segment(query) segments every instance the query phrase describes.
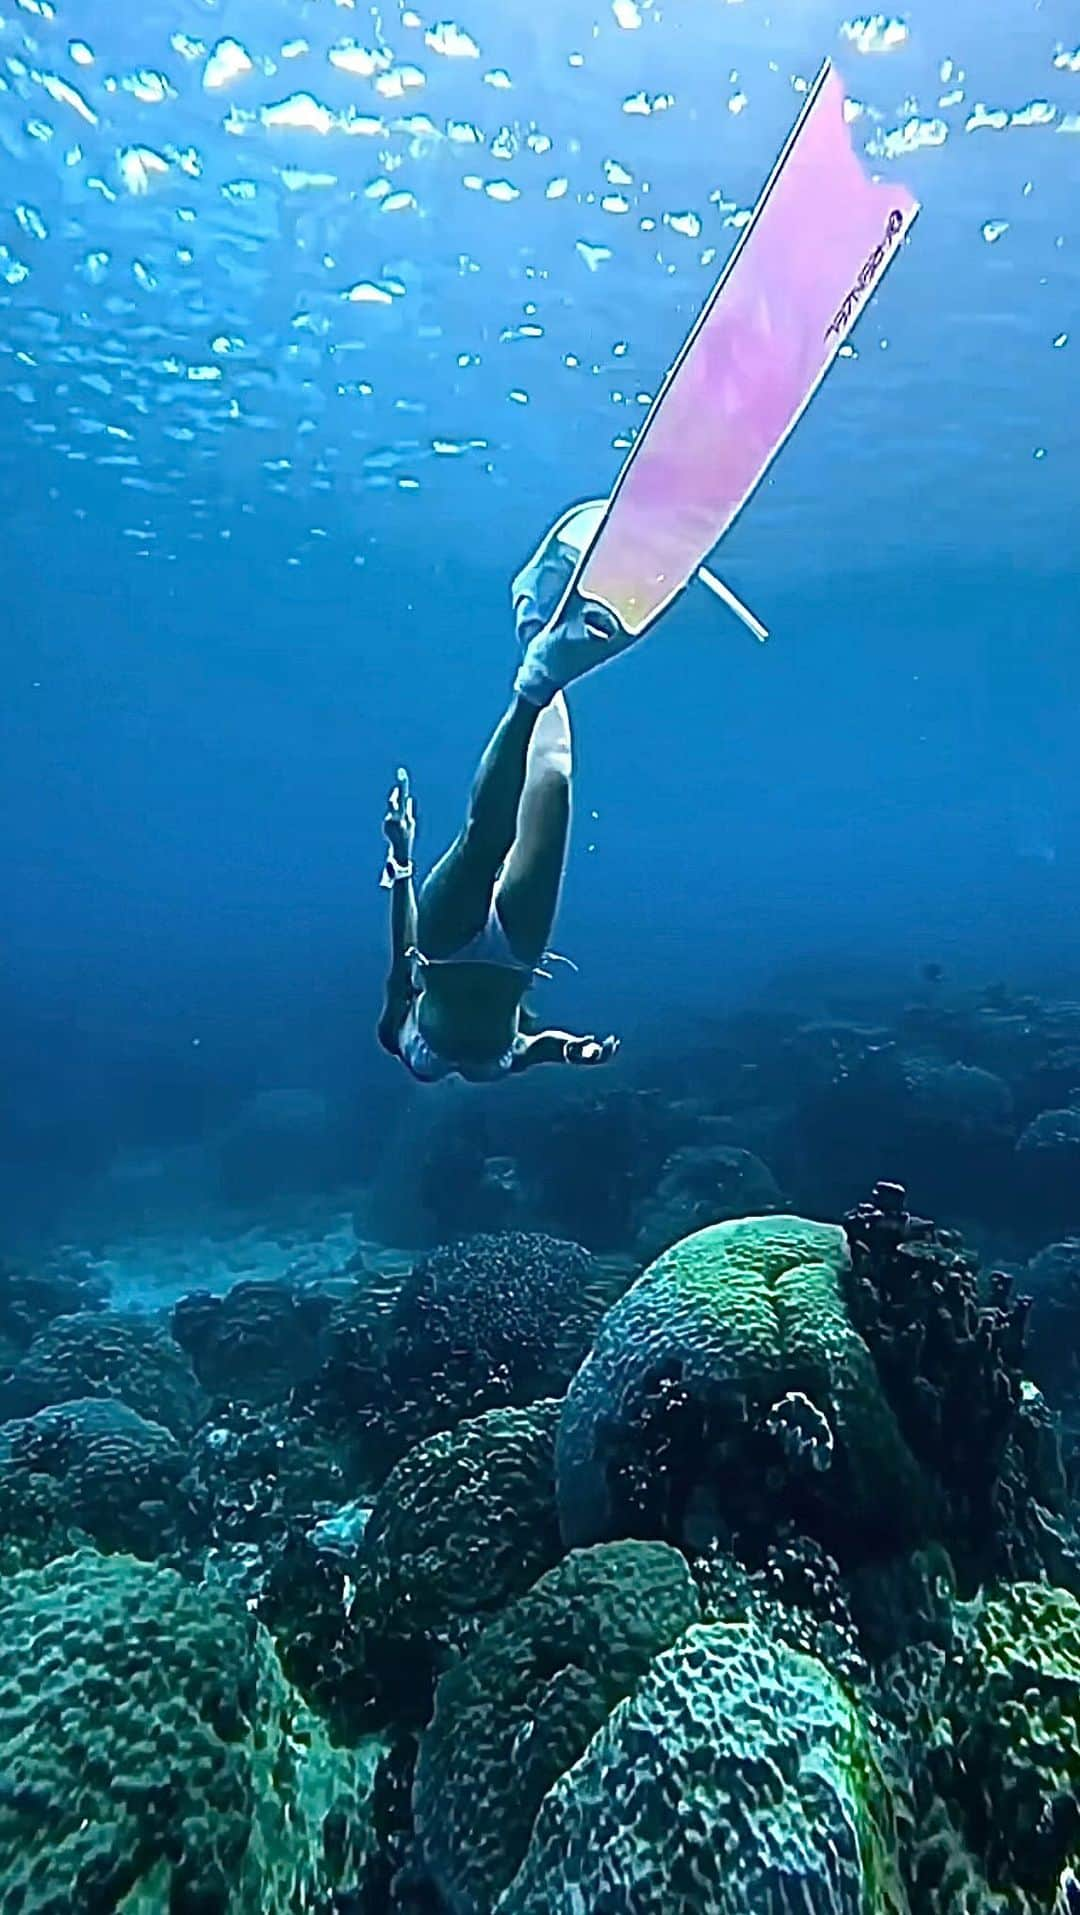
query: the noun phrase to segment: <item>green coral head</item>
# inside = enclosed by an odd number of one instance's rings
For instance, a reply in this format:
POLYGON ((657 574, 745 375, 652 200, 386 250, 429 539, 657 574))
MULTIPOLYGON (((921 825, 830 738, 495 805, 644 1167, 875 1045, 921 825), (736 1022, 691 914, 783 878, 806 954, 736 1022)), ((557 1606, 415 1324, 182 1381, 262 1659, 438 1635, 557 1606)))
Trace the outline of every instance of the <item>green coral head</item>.
POLYGON ((733 1275, 756 1276, 765 1282, 773 1282, 795 1268, 808 1265, 828 1266, 837 1277, 850 1268, 851 1254, 843 1227, 795 1216, 768 1214, 709 1225, 672 1245, 644 1272, 644 1278, 674 1274, 716 1279, 728 1271, 733 1275))

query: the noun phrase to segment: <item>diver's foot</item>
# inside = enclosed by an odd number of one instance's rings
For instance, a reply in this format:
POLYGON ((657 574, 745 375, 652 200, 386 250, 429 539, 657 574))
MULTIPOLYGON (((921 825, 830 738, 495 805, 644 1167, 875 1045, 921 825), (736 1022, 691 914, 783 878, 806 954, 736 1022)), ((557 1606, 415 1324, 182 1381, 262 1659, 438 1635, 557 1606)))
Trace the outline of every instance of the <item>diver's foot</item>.
POLYGON ((607 609, 573 596, 556 624, 539 629, 529 640, 513 684, 516 695, 541 708, 548 706, 560 691, 627 648, 633 641, 607 609))
POLYGON ((553 619, 566 593, 583 551, 594 535, 600 518, 606 508, 602 501, 594 501, 574 508, 564 514, 545 536, 531 559, 515 576, 510 587, 518 640, 523 647, 553 619))
POLYGON ((556 533, 551 533, 529 563, 512 580, 511 591, 517 638, 523 649, 541 632, 554 615, 569 586, 577 562, 575 553, 560 541, 556 533))

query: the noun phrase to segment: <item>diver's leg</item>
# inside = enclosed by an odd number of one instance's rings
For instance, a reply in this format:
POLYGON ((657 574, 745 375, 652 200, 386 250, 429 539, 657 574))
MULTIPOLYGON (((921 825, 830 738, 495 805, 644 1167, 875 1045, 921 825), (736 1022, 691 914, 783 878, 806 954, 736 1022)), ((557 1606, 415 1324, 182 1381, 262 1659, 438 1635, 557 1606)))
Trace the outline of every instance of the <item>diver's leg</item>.
POLYGON ((486 925, 496 880, 514 842, 532 740, 540 715, 536 706, 517 696, 506 711, 482 756, 473 784, 464 829, 425 880, 418 899, 417 946, 428 957, 443 958, 451 956, 486 925))
POLYGON ((556 914, 565 864, 571 810, 572 748, 570 721, 565 699, 560 693, 540 714, 529 748, 525 784, 519 807, 516 836, 494 894, 497 910, 511 948, 520 960, 538 965, 547 946, 556 914))

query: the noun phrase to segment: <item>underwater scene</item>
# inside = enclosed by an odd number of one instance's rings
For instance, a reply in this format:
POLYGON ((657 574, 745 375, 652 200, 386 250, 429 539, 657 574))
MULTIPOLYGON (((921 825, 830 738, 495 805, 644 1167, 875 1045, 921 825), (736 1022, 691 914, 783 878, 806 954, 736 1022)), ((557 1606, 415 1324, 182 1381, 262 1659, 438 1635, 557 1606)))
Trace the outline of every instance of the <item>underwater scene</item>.
POLYGON ((4 955, 0 971, 0 1915, 1080 1915, 1080 13, 1074 0, 915 0, 882 14, 821 0, 0 0, 0 440, 4 955))

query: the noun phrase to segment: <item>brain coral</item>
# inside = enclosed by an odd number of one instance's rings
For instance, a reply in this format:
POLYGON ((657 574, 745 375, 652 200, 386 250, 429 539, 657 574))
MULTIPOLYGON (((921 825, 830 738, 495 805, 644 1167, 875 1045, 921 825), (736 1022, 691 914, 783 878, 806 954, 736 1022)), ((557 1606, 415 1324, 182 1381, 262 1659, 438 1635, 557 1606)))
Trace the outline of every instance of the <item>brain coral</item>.
POLYGON ((185 1464, 184 1452, 168 1430, 139 1416, 123 1402, 85 1397, 0 1426, 0 1467, 15 1487, 30 1488, 30 1479, 49 1478, 59 1485, 67 1523, 106 1549, 129 1549, 143 1555, 159 1554, 182 1520, 186 1501, 179 1487, 185 1464))
POLYGON ((867 1727, 847 1694, 819 1662, 778 1644, 753 1624, 695 1625, 655 1660, 633 1694, 616 1708, 578 1763, 555 1782, 539 1811, 523 1866, 496 1905, 496 1915, 547 1915, 552 1909, 625 1910, 641 1915, 886 1915, 906 1908, 895 1878, 891 1808, 867 1727))
POLYGON ((55 1558, 91 1542, 91 1538, 79 1529, 72 1519, 69 1494, 61 1481, 49 1475, 27 1472, 0 1460, 0 1579, 8 1578, 23 1569, 41 1567, 55 1558))
POLYGON ((554 1447, 560 1404, 549 1401, 523 1409, 492 1410, 424 1440, 397 1464, 378 1495, 364 1534, 363 1554, 370 1568, 376 1604, 384 1619, 404 1631, 424 1630, 494 1607, 527 1589, 561 1554, 554 1488, 554 1447))
POLYGON ((1079 1906, 1076 1871, 1080 1865, 1080 1604, 1072 1595, 1047 1583, 1016 1583, 964 1604, 947 1599, 939 1577, 932 1639, 924 1633, 929 1617, 916 1597, 916 1633, 901 1651, 880 1666, 873 1690, 876 1705, 891 1721, 905 1750, 905 1770, 897 1776, 906 1799, 903 1816, 904 1867, 913 1909, 939 1915, 1057 1915, 1072 1915, 1079 1906))
POLYGON ((108 1398, 121 1400, 146 1419, 163 1425, 179 1438, 189 1434, 205 1412, 205 1401, 188 1359, 166 1330, 149 1320, 121 1312, 82 1312, 54 1319, 39 1332, 7 1377, 0 1381, 0 1417, 6 1419, 31 1416, 38 1410, 79 1398, 108 1398))
POLYGON ((235 1915, 254 1907, 273 1915, 300 1907, 322 1906, 345 1868, 362 1861, 370 1754, 335 1753, 285 1682, 267 1634, 244 1613, 158 1567, 84 1551, 9 1579, 0 1590, 0 1744, 5 1752, 0 1803, 0 1873, 4 1908, 27 1915, 124 1907, 235 1915))
POLYGON ((995 1888, 1024 1896, 1015 1906, 1035 1911, 1049 1905, 1064 1867, 1080 1863, 1080 1605, 1072 1595, 1047 1585, 1020 1583, 977 1608, 963 1656, 955 1662, 947 1715, 951 1729, 951 1785, 941 1792, 956 1802, 968 1845, 984 1858, 987 1877, 995 1888))
POLYGON ((699 1603, 687 1565, 678 1553, 661 1544, 627 1543, 576 1553, 555 1567, 486 1629, 468 1655, 440 1679, 432 1722, 421 1741, 413 1798, 415 1826, 424 1862, 451 1915, 486 1915, 522 1862, 538 1808, 554 1781, 577 1761, 614 1706, 631 1691, 653 1659, 699 1617, 699 1603))
POLYGON ((850 1256, 841 1228, 787 1216, 767 1216, 716 1225, 696 1233, 665 1252, 609 1311, 567 1396, 556 1448, 560 1523, 568 1547, 635 1533, 694 1542, 697 1528, 714 1531, 718 1519, 773 1529, 784 1512, 840 1554, 883 1545, 917 1529, 926 1517, 926 1488, 882 1391, 870 1353, 849 1320, 840 1284, 850 1256))

